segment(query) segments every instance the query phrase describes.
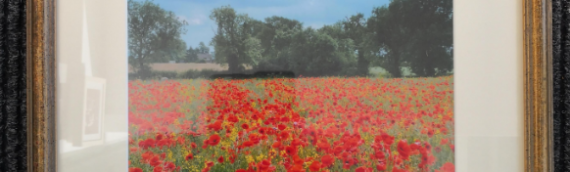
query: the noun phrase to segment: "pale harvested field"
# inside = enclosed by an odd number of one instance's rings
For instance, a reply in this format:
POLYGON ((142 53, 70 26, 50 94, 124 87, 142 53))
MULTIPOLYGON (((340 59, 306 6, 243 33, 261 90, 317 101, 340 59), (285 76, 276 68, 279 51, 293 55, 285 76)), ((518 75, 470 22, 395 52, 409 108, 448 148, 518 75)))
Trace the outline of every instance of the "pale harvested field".
MULTIPOLYGON (((228 70, 228 66, 226 65, 222 65, 214 63, 152 63, 154 64, 149 64, 149 65, 153 71, 161 71, 174 72, 181 73, 185 72, 189 70, 195 70, 199 71, 203 70, 207 70, 224 71, 228 70)), ((130 73, 134 72, 133 68, 129 64, 129 73, 130 73)), ((246 69, 251 69, 251 67, 246 66, 246 69)))
MULTIPOLYGON (((189 70, 206 70, 204 69, 210 70, 223 71, 228 69, 228 67, 227 66, 223 66, 215 63, 154 63, 149 65, 153 71, 165 71, 176 72, 180 73, 185 72, 189 70)), ((129 66, 129 72, 133 72, 133 70, 131 66, 129 66)))

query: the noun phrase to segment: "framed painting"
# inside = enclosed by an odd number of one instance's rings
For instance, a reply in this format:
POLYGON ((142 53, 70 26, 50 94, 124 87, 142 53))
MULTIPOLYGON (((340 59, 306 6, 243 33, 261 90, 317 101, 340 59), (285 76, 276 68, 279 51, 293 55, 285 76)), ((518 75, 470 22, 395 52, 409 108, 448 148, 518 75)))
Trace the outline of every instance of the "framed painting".
POLYGON ((277 1, 122 0, 28 0, 28 101, 28 171, 127 171, 131 172, 230 171, 357 171, 552 171, 551 35, 550 28, 551 13, 549 0, 533 0, 496 2, 488 0, 469 2, 448 0, 312 1, 277 1))

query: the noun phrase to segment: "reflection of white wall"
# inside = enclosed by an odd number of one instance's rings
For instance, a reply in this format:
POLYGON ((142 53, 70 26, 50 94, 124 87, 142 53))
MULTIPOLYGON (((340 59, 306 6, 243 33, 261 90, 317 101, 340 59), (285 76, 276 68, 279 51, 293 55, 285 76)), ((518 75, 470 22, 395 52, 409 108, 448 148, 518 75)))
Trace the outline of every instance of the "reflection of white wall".
POLYGON ((85 75, 88 76, 93 76, 91 63, 89 39, 87 17, 87 10, 86 5, 87 4, 83 3, 83 18, 82 43, 82 62, 85 66, 85 75))
POLYGON ((522 1, 518 0, 455 0, 454 5, 454 46, 455 89, 456 167, 456 171, 467 172, 511 172, 524 171, 523 136, 523 84, 522 15, 522 1))
POLYGON ((57 119, 58 126, 57 130, 58 160, 58 172, 73 172, 77 171, 88 172, 121 172, 128 171, 128 150, 127 143, 128 139, 127 126, 127 44, 127 0, 55 0, 58 5, 56 17, 57 39, 57 64, 66 64, 66 67, 58 68, 58 88, 63 88, 58 90, 56 97, 58 98, 57 119), (82 94, 84 82, 89 77, 105 79, 106 83, 103 119, 102 133, 106 140, 100 145, 89 145, 84 142, 80 144, 75 143, 81 140, 82 111, 84 100, 75 95, 82 94))
POLYGON ((58 75, 58 79, 59 83, 66 83, 67 79, 67 65, 63 63, 59 63, 57 66, 58 72, 57 71, 58 75))

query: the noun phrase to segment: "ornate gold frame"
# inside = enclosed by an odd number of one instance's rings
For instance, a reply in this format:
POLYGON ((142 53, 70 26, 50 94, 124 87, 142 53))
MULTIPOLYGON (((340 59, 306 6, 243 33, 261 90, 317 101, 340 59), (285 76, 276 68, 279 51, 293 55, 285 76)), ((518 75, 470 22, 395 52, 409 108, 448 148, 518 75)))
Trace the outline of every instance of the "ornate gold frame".
MULTIPOLYGON (((27 0, 27 62, 28 112, 28 171, 39 172, 56 172, 56 153, 55 94, 56 72, 55 39, 56 30, 55 23, 56 5, 55 0, 27 0)), ((526 172, 544 172, 553 170, 552 147, 552 104, 551 39, 551 0, 523 0, 524 58, 524 98, 525 106, 524 115, 525 159, 524 164, 526 172)))
POLYGON ((524 44, 524 107, 524 119, 525 157, 524 164, 526 172, 544 172, 553 170, 552 119, 552 37, 551 39, 552 32, 551 28, 552 24, 552 19, 551 0, 524 0, 523 5, 523 24, 524 34, 523 38, 524 44))
POLYGON ((27 14, 27 78, 27 128, 27 143, 28 149, 27 153, 28 165, 28 171, 35 172, 56 172, 56 141, 55 108, 56 103, 55 99, 56 91, 55 86, 56 82, 55 47, 55 18, 55 0, 27 0, 26 12, 27 14))

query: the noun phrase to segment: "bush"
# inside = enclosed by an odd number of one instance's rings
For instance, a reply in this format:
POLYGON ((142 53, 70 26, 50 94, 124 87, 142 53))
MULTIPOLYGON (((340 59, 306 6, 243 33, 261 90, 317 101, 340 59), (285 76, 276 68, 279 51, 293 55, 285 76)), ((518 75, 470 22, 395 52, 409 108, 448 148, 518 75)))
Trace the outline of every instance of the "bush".
POLYGON ((174 72, 166 71, 149 71, 151 72, 147 72, 142 75, 141 75, 138 73, 129 73, 128 75, 128 79, 131 80, 141 79, 144 80, 159 80, 163 78, 173 79, 177 79, 178 77, 178 73, 174 72))
POLYGON ((178 76, 179 78, 188 79, 193 79, 198 77, 200 73, 200 71, 194 70, 190 69, 192 70, 189 70, 185 72, 179 74, 178 76))
POLYGON ((172 79, 176 79, 178 78, 178 74, 177 72, 163 71, 153 71, 152 70, 150 79, 159 79, 159 80, 165 77, 165 78, 172 79))
POLYGON ((200 71, 196 70, 189 70, 185 72, 178 75, 178 78, 183 79, 191 79, 204 78, 208 78, 213 75, 218 74, 223 72, 214 70, 207 69, 205 69, 200 71))

